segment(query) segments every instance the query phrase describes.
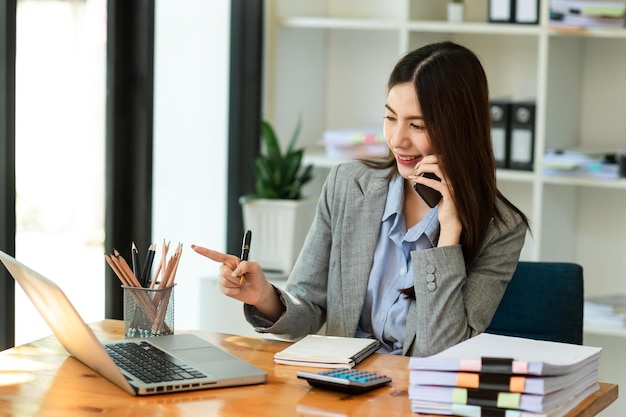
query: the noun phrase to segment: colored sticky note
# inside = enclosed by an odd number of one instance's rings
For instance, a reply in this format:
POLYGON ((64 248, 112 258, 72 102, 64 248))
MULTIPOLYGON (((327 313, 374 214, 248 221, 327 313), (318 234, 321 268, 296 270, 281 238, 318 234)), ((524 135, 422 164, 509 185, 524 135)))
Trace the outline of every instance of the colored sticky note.
POLYGON ((517 393, 498 393, 497 408, 519 408, 521 399, 521 394, 517 393))

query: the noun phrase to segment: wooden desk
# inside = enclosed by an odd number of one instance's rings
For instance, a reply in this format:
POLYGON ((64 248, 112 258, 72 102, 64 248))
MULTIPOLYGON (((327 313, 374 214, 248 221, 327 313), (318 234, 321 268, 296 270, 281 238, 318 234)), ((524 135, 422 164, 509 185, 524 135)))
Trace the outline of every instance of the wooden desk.
MULTIPOLYGON (((289 343, 274 340, 203 332, 193 332, 267 371, 269 381, 265 384, 143 397, 130 396, 65 352, 53 336, 0 352, 0 416, 5 417, 65 417, 107 415, 119 417, 136 416, 190 417, 197 416, 361 416, 412 416, 408 397, 408 357, 374 354, 358 367, 390 375, 394 379, 389 386, 356 396, 310 388, 307 382, 296 377, 298 367, 274 364, 273 354, 289 343)), ((595 415, 613 402, 618 396, 618 386, 602 382, 600 391, 590 396, 566 417, 586 417, 595 415)), ((108 340, 122 338, 122 321, 105 320, 91 325, 99 339, 108 340)))

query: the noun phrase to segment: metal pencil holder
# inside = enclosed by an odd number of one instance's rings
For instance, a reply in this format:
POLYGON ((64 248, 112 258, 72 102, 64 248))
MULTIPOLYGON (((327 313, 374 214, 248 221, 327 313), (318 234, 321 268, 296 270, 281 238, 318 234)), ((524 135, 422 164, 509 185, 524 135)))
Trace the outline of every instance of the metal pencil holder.
POLYGON ((147 288, 128 286, 122 286, 124 293, 124 330, 125 338, 142 338, 174 334, 174 285, 162 288, 147 288))

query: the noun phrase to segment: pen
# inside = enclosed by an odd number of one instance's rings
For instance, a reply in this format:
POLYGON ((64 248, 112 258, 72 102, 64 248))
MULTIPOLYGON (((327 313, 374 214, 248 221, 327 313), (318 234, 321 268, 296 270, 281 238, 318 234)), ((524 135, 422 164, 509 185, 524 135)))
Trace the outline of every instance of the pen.
MULTIPOLYGON (((243 261, 247 261, 248 259, 250 247, 251 237, 251 231, 247 230, 245 233, 242 245, 241 257, 239 258, 243 261)), ((242 285, 245 278, 243 274, 241 277, 240 275, 240 285, 242 285)))

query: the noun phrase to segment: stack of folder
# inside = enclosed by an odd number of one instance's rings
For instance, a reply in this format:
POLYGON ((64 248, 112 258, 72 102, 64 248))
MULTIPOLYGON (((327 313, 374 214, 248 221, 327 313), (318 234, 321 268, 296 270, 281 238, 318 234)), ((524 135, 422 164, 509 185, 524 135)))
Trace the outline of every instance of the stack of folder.
POLYGON ((498 417, 559 417, 565 415, 589 395, 599 389, 598 372, 601 348, 543 341, 484 333, 435 355, 423 358, 412 357, 409 366, 409 398, 412 404, 412 411, 416 413, 452 415, 475 417, 487 416, 498 417))

